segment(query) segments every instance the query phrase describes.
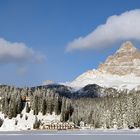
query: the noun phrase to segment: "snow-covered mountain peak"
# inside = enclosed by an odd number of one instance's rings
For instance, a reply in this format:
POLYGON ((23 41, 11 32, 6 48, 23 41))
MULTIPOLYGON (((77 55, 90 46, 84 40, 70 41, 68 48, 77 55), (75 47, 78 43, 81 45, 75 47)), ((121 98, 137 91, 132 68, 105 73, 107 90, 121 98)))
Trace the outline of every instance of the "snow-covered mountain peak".
POLYGON ((80 88, 85 86, 89 84, 97 84, 103 87, 112 87, 118 89, 132 89, 138 87, 140 84, 140 53, 138 49, 129 41, 123 43, 119 49, 112 55, 107 58, 105 62, 101 64, 97 70, 90 70, 84 73, 79 76, 73 81, 68 85, 75 88, 80 88))

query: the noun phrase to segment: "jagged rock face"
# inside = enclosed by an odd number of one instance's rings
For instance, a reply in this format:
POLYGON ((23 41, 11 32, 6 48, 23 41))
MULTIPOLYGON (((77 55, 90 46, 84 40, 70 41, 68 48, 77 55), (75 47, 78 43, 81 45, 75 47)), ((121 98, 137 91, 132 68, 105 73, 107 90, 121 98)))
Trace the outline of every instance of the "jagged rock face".
POLYGON ((134 46, 131 42, 128 41, 123 44, 122 45, 118 51, 113 55, 108 57, 106 61, 104 62, 106 63, 101 64, 98 69, 99 71, 103 72, 103 71, 114 75, 114 74, 122 76, 122 75, 135 74, 136 76, 140 76, 140 51, 136 48, 134 46))

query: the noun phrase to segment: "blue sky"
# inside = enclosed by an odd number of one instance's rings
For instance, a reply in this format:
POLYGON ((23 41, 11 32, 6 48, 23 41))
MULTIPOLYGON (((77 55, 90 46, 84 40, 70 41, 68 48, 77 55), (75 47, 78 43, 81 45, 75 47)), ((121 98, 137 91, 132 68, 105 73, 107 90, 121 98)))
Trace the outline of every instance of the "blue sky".
MULTIPOLYGON (((18 61, 19 57, 13 57, 12 51, 14 51, 14 56, 15 54, 14 49, 8 49, 11 50, 9 60, 5 52, 2 56, 3 60, 0 60, 0 83, 5 84, 10 84, 20 86, 28 86, 39 85, 46 80, 61 81, 63 82, 72 80, 82 73, 90 69, 96 68, 100 63, 104 61, 107 56, 115 52, 115 51, 125 39, 115 40, 116 42, 111 44, 110 47, 99 47, 99 49, 89 49, 79 50, 67 52, 66 50, 69 42, 72 42, 72 48, 73 46, 73 40, 77 39, 77 38, 86 36, 93 31, 101 24, 105 24, 109 16, 115 15, 119 15, 127 11, 138 9, 140 8, 140 0, 118 0, 116 1, 110 0, 47 0, 0 0, 0 37, 4 43, 10 42, 11 44, 15 42, 19 43, 20 42, 24 43, 24 48, 22 45, 22 48, 26 49, 30 56, 27 60, 27 62, 18 61), (41 63, 36 62, 36 59, 40 58, 41 55, 41 63), (28 49, 28 48, 32 48, 33 52, 28 49), (30 61, 31 58, 34 61, 30 61)), ((135 45, 140 45, 139 41, 135 36, 131 38, 135 45)), ((26 56, 21 58, 24 59, 27 57, 26 56)))

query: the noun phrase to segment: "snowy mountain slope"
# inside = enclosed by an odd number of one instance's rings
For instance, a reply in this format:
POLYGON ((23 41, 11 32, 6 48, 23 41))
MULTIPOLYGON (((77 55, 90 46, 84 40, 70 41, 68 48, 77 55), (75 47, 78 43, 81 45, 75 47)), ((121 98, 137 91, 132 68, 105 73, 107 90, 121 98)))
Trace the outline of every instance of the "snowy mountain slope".
POLYGON ((122 76, 114 75, 107 73, 103 73, 96 70, 93 70, 86 72, 81 75, 72 82, 70 83, 68 83, 68 85, 74 88, 79 89, 89 84, 95 84, 99 85, 103 87, 110 87, 118 89, 128 89, 139 88, 140 82, 140 77, 137 77, 133 74, 122 76))
POLYGON ((132 89, 134 88, 139 89, 140 87, 140 53, 138 49, 134 47, 134 46, 131 42, 127 41, 128 42, 123 43, 119 50, 117 50, 115 54, 111 56, 108 57, 106 61, 102 64, 101 64, 97 70, 90 70, 84 73, 78 77, 73 81, 69 83, 66 83, 66 85, 68 85, 74 88, 78 89, 83 87, 89 84, 97 84, 103 87, 112 87, 118 89, 132 89))

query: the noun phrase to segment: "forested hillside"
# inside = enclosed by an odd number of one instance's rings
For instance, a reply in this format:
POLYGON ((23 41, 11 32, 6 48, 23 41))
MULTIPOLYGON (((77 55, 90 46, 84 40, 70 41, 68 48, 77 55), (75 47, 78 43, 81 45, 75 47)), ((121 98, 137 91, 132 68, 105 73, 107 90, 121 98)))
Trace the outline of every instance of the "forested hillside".
MULTIPOLYGON (((4 115, 4 119, 0 118, 0 126, 2 126, 6 118, 11 119, 16 118, 19 113, 21 118, 24 114, 22 113, 23 109, 26 109, 26 113, 30 113, 31 109, 33 111, 33 115, 37 116, 40 112, 44 116, 47 114, 55 113, 55 115, 60 115, 60 122, 74 122, 75 126, 79 126, 81 121, 93 128, 120 128, 118 129, 125 128, 135 128, 140 127, 140 91, 132 90, 128 92, 127 90, 122 91, 118 91, 112 88, 103 88, 97 85, 88 85, 82 89, 78 91, 74 92, 71 88, 61 85, 53 85, 43 86, 28 88, 17 88, 12 86, 0 85, 0 110, 4 115)), ((38 128, 42 121, 37 118, 33 125, 34 125, 34 128, 38 128)), ((28 116, 25 116, 27 122, 28 120, 28 116)))

